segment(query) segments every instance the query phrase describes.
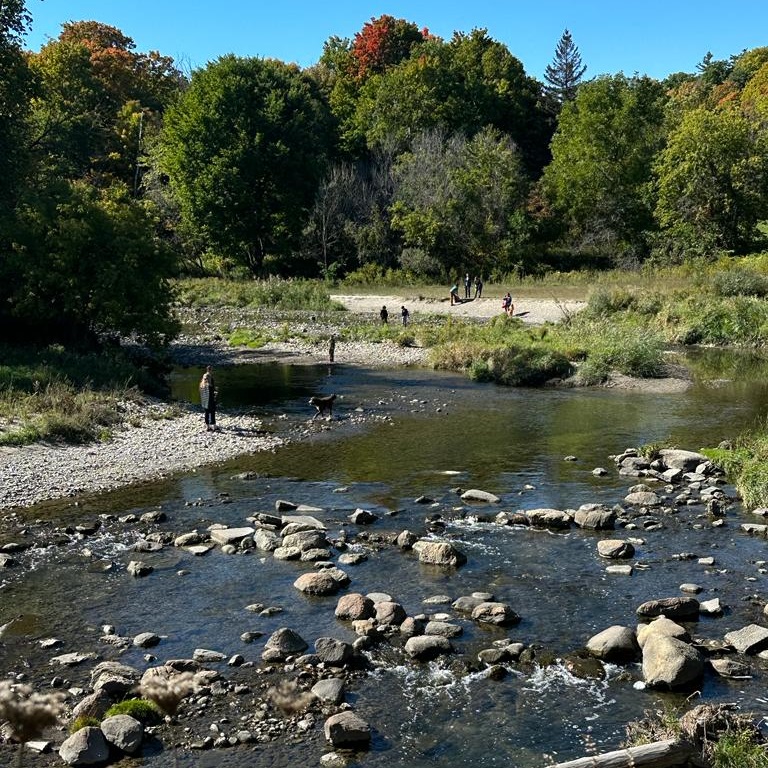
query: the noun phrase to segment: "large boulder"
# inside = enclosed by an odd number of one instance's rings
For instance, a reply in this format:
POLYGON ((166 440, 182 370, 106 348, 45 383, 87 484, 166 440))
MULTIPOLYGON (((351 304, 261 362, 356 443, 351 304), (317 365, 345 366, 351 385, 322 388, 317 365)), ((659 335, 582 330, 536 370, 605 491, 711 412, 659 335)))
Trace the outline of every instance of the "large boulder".
POLYGON ((708 462, 707 457, 702 454, 695 452, 677 449, 663 449, 659 451, 660 458, 668 469, 678 469, 687 472, 693 472, 700 464, 708 462))
POLYGON ((322 549, 327 548, 329 543, 325 535, 324 531, 317 529, 309 529, 282 536, 281 546, 285 548, 296 548, 303 552, 311 549, 320 548, 322 549))
POLYGON ((340 678, 327 678, 319 681, 312 687, 311 692, 319 701, 337 706, 344 700, 344 680, 340 678))
POLYGON ((573 519, 575 524, 580 528, 596 530, 604 530, 615 529, 616 512, 611 508, 601 504, 595 504, 591 503, 582 505, 575 511, 573 519))
POLYGON ((325 737, 336 748, 359 749, 368 747, 371 740, 371 729, 367 723, 351 711, 345 711, 332 716, 325 721, 324 728, 325 737))
POLYGON ((472 619, 480 623, 489 624, 497 626, 508 626, 516 624, 520 621, 520 616, 508 605, 504 603, 487 601, 481 603, 474 608, 471 614, 472 619))
POLYGON ((680 625, 664 616, 660 616, 647 624, 642 624, 637 627, 637 639, 641 648, 645 646, 646 641, 653 636, 662 636, 671 637, 686 642, 690 642, 690 636, 687 630, 680 625))
POLYGON ((399 603, 392 601, 383 601, 375 603, 375 617, 379 625, 390 625, 399 626, 405 619, 407 615, 403 607, 399 603))
POLYGON ((492 504, 498 503, 501 499, 492 493, 478 489, 471 489, 464 491, 461 495, 461 499, 465 501, 474 501, 492 504))
POLYGON ((607 539, 597 542, 597 550, 600 557, 608 559, 625 559, 633 557, 635 553, 634 547, 630 542, 618 539, 607 539))
POLYGON ((700 679, 704 671, 704 660, 700 651, 695 647, 675 638, 661 635, 653 635, 644 643, 642 664, 644 680, 648 686, 666 689, 676 689, 688 687, 700 679))
POLYGON ((103 689, 92 693, 84 697, 72 710, 72 719, 74 720, 80 717, 91 717, 100 720, 113 703, 111 698, 103 689))
POLYGON ((338 591, 341 585, 334 577, 328 568, 327 570, 307 573, 301 575, 294 583, 294 587, 300 591, 310 595, 328 595, 333 594, 338 591))
POLYGON ((636 492, 632 492, 625 496, 624 501, 629 505, 637 507, 657 507, 661 505, 662 501, 658 495, 652 491, 638 491, 636 492))
POLYGON ((239 527, 237 528, 215 528, 210 531, 210 536, 213 541, 223 546, 228 544, 233 545, 238 544, 248 537, 253 536, 254 529, 250 527, 239 527))
POLYGON ((413 658, 420 661, 426 661, 434 659, 440 655, 452 653, 453 647, 448 639, 442 636, 436 635, 423 635, 409 638, 406 642, 405 647, 406 653, 413 658))
POLYGON ((132 754, 138 750, 142 743, 144 731, 143 726, 139 721, 128 715, 117 715, 104 719, 100 725, 101 730, 108 743, 125 753, 132 754))
POLYGON ((768 647, 768 629, 759 625, 753 624, 741 629, 727 633, 724 637, 726 643, 732 646, 740 653, 748 654, 751 653, 756 653, 768 647))
POLYGON ((358 593, 349 593, 339 598, 335 611, 335 615, 338 619, 352 621, 374 617, 375 612, 374 603, 370 598, 358 593))
POLYGON ((664 616, 671 619, 684 621, 689 620, 693 621, 698 618, 700 610, 700 605, 698 600, 694 598, 681 596, 652 600, 641 604, 636 610, 637 615, 644 618, 653 618, 659 616, 664 616))
POLYGON ((571 516, 567 513, 563 511, 549 508, 538 508, 540 509, 526 510, 525 513, 531 526, 558 529, 566 529, 570 527, 571 523, 571 516))
POLYGON ((466 555, 459 550, 450 542, 444 542, 428 541, 423 539, 416 542, 413 546, 414 551, 418 553, 420 562, 430 564, 453 567, 461 566, 467 562, 466 555))
POLYGON ((308 645, 304 639, 295 631, 287 627, 283 627, 275 631, 266 642, 263 656, 267 653, 270 660, 284 659, 291 655, 301 653, 307 649, 308 645))
POLYGON ((315 652, 319 659, 327 665, 337 667, 342 667, 351 661, 355 655, 353 647, 349 643, 329 637, 320 637, 315 642, 315 652))
POLYGON ((60 758, 67 764, 71 766, 91 766, 106 762, 109 756, 109 746, 100 728, 96 727, 85 727, 78 730, 61 744, 59 751, 60 758))
POLYGON ((602 660, 619 664, 635 661, 640 655, 639 645, 634 631, 626 626, 614 625, 591 637, 587 642, 586 647, 590 654, 602 660))

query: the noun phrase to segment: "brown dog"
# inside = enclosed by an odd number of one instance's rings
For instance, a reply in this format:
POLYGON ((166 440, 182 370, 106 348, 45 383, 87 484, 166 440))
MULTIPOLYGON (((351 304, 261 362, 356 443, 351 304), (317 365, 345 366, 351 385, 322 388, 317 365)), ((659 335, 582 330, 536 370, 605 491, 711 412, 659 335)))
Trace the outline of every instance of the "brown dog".
POLYGON ((323 415, 327 409, 330 418, 332 418, 332 412, 333 404, 336 398, 336 394, 332 394, 324 397, 320 396, 314 396, 309 399, 309 404, 315 407, 317 411, 313 417, 313 420, 319 416, 323 415))

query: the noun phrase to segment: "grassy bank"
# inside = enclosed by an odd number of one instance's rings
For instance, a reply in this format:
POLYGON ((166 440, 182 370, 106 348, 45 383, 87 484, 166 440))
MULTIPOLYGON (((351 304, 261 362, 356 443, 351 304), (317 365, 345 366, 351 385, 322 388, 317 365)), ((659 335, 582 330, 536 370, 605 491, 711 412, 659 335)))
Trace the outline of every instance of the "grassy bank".
POLYGON ((118 349, 96 353, 74 353, 57 345, 44 348, 3 347, 0 351, 3 363, 0 367, 0 445, 22 445, 42 441, 79 443, 108 438, 113 428, 125 419, 126 404, 142 400, 142 392, 160 394, 162 385, 157 376, 118 349))
POLYGON ((715 448, 704 449, 703 453, 714 462, 722 467, 740 494, 745 506, 751 509, 768 506, 768 421, 764 421, 752 429, 743 433, 731 441, 715 448))

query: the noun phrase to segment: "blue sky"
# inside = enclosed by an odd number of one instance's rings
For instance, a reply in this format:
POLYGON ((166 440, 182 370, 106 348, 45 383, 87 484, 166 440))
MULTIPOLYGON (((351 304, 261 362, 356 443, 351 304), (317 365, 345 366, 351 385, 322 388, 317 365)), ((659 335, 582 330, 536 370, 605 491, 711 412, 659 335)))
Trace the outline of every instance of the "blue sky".
POLYGON ((711 0, 612 0, 402 0, 383 2, 361 0, 146 0, 26 0, 33 17, 33 27, 25 43, 35 51, 48 39, 57 37, 62 23, 69 20, 94 20, 110 24, 134 39, 139 51, 157 50, 175 58, 184 69, 194 68, 227 53, 274 58, 307 66, 316 62, 322 53, 323 43, 331 36, 352 37, 367 21, 384 13, 428 27, 431 32, 447 39, 454 32, 483 27, 522 61, 527 73, 541 80, 563 30, 568 27, 588 69, 587 77, 608 73, 645 74, 660 78, 677 71, 692 72, 708 50, 718 59, 768 43, 768 2, 764 0, 731 0, 730 4, 711 0))

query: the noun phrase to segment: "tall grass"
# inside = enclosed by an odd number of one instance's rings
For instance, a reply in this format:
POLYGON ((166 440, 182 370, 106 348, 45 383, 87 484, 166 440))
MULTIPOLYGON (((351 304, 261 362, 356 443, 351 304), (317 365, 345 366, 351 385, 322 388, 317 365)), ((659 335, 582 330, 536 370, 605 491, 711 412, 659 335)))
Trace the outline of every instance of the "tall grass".
POLYGON ((150 371, 142 368, 118 351, 81 354, 70 352, 58 345, 42 349, 4 347, 0 352, 4 364, 0 366, 0 445, 22 445, 40 441, 58 441, 72 443, 83 443, 107 437, 111 428, 122 420, 120 401, 140 399, 139 385, 149 391, 160 392, 160 384, 150 371))
POLYGON ((340 310, 344 309, 339 303, 331 301, 327 283, 315 280, 284 279, 274 278, 247 281, 216 278, 188 278, 178 281, 175 285, 178 303, 183 306, 201 306, 280 309, 285 310, 307 310, 311 311, 340 310))

